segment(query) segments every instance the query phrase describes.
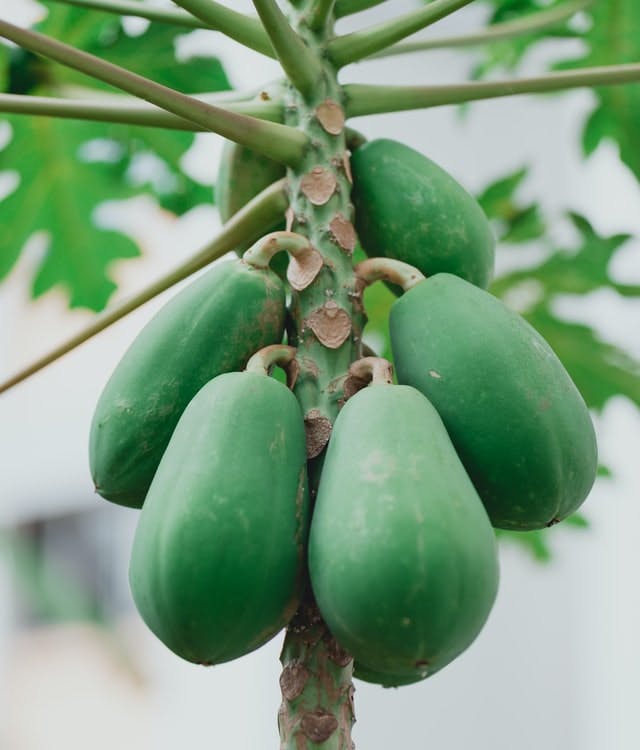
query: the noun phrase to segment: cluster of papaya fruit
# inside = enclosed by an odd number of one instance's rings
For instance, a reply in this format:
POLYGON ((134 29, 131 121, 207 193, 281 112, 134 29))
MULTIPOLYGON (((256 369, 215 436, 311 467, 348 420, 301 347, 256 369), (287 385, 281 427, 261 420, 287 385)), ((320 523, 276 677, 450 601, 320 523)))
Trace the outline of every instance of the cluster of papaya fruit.
MULTIPOLYGON (((282 344, 286 312, 286 283, 275 271, 238 260, 216 265, 170 301, 137 337, 110 379, 98 403, 91 430, 90 459, 97 492, 116 503, 142 509, 131 558, 130 581, 135 603, 150 629, 173 651, 192 662, 212 664, 231 660, 260 646, 289 622, 297 606, 307 570, 320 611, 337 641, 353 655, 357 677, 385 685, 403 685, 426 678, 450 662, 474 640, 489 615, 497 591, 498 571, 494 527, 524 531, 549 526, 575 511, 596 479, 597 457, 593 427, 583 400, 553 351, 529 324, 485 290, 493 273, 494 245, 488 222, 474 199, 436 164, 402 144, 383 139, 362 145, 352 157, 357 232, 369 259, 355 268, 366 283, 380 277, 379 258, 418 269, 390 312, 390 334, 398 385, 372 365, 370 384, 349 397, 336 419, 323 462, 315 505, 310 508, 303 414, 291 390, 269 376, 259 351, 282 344)), ((218 204, 225 220, 280 175, 281 167, 251 157, 241 146, 228 147, 218 187, 218 204)), ((401 277, 381 274, 391 284, 401 277)))

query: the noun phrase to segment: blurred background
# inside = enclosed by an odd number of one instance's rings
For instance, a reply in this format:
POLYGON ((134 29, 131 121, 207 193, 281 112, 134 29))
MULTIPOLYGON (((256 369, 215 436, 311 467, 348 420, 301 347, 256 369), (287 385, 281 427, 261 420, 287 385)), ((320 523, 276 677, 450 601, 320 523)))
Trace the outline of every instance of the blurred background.
MULTIPOLYGON (((585 161, 580 140, 585 120, 597 103, 594 92, 578 91, 554 97, 527 97, 356 120, 353 125, 370 138, 394 137, 427 154, 482 200, 500 238, 496 287, 507 302, 534 321, 549 311, 569 346, 565 360, 593 407, 603 471, 579 519, 543 534, 501 541, 501 586, 497 604, 477 642, 452 665, 426 682, 394 691, 356 682, 356 747, 371 750, 393 747, 512 750, 634 750, 640 746, 637 712, 640 612, 638 529, 640 525, 639 416, 640 299, 624 290, 640 284, 640 188, 631 170, 620 161, 616 143, 605 138, 585 161), (593 254, 575 273, 594 273, 594 258, 604 258, 605 280, 564 290, 544 269, 544 260, 561 249, 563 259, 593 254)), ((235 750, 276 747, 280 636, 258 651, 230 664, 205 669, 181 661, 152 636, 134 610, 127 582, 128 557, 138 513, 100 500, 93 492, 87 458, 88 431, 95 403, 110 373, 139 330, 175 289, 140 309, 33 378, 0 397, 0 749, 5 750, 110 750, 115 747, 162 750, 226 747, 235 750)), ((126 163, 130 194, 108 193, 90 217, 102 229, 125 233, 137 246, 137 258, 115 257, 104 267, 118 289, 103 295, 112 305, 177 265, 212 237, 221 223, 211 201, 222 141, 214 135, 198 135, 184 147, 179 164, 198 205, 185 211, 165 162, 142 149, 126 163)), ((69 310, 70 286, 41 280, 50 240, 42 230, 29 238, 16 264, 0 261, 7 274, 0 288, 0 380, 82 328, 93 318, 84 302, 69 310)), ((433 51, 367 62, 344 70, 343 80, 379 83, 450 82, 485 73, 478 53, 433 51)), ((249 89, 279 77, 276 65, 210 32, 180 33, 174 39, 180 60, 215 54, 230 86, 249 89)), ((530 46, 518 61, 517 75, 540 72, 557 60, 582 56, 584 41, 562 38, 530 46)), ((0 199, 16 190, 16 125, 0 119, 0 199)), ((432 36, 462 33, 477 28, 490 17, 490 3, 477 3, 436 26, 432 36)), ((45 17, 44 6, 25 0, 0 0, 1 17, 26 24, 45 17)), ((394 0, 339 24, 342 31, 413 8, 417 3, 394 0)), ((384 351, 384 319, 389 301, 382 292, 373 298, 369 343, 384 351)), ((110 165, 109 141, 95 137, 85 164, 110 165)), ((21 218, 0 204, 0 223, 6 244, 21 218)), ((145 31, 146 23, 129 19, 124 28, 134 38, 145 31)), ((94 252, 82 231, 76 232, 79 256, 94 252)), ((52 173, 48 190, 63 190, 52 173)), ((236 2, 232 7, 249 11, 250 2, 236 2)))

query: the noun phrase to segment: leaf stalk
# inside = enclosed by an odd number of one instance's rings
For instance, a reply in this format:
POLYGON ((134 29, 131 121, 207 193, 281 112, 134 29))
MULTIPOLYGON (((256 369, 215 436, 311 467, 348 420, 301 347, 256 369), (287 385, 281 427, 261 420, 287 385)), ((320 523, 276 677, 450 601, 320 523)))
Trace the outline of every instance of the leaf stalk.
POLYGON ((328 45, 328 51, 330 58, 336 67, 340 68, 374 54, 421 30, 467 5, 474 0, 435 0, 426 6, 417 10, 370 28, 345 35, 332 40, 328 45))
POLYGON ((322 74, 322 67, 319 59, 292 27, 274 0, 253 0, 254 5, 260 17, 278 58, 288 78, 294 87, 307 99, 311 96, 322 74))
POLYGON ((0 19, 0 35, 31 51, 51 58, 62 64, 85 73, 158 106, 172 113, 202 126, 207 130, 246 146, 276 161, 292 166, 299 162, 307 146, 307 137, 297 129, 276 123, 268 122, 213 106, 164 86, 90 54, 76 49, 37 32, 21 28, 0 19))
POLYGON ((224 226, 216 238, 180 266, 128 299, 97 316, 91 324, 81 331, 0 384, 1 394, 48 366, 155 297, 207 265, 243 244, 256 238, 265 228, 273 225, 284 213, 288 205, 285 179, 275 183, 261 193, 230 219, 224 226))
POLYGON ((212 28, 188 13, 179 10, 143 3, 136 0, 50 0, 62 4, 126 16, 143 18, 153 21, 191 28, 212 28))
POLYGON ((516 38, 557 26, 567 21, 579 12, 586 10, 594 4, 594 0, 575 0, 564 4, 530 14, 522 18, 492 25, 473 33, 399 43, 366 58, 375 59, 416 52, 429 51, 437 49, 460 48, 481 45, 516 38))
MULTIPOLYGON (((135 100, 129 103, 120 103, 108 100, 74 99, 25 95, 0 94, 0 112, 4 113, 41 116, 170 129, 196 132, 207 130, 203 127, 148 103, 135 100)), ((220 105, 224 110, 273 122, 282 122, 282 105, 276 102, 242 101, 238 102, 224 101, 220 105)))
POLYGON ((502 81, 487 81, 448 85, 403 87, 350 84, 345 86, 346 110, 349 117, 387 113, 415 109, 421 109, 517 95, 548 93, 588 87, 621 85, 640 82, 640 63, 594 67, 571 71, 554 72, 542 76, 502 81))

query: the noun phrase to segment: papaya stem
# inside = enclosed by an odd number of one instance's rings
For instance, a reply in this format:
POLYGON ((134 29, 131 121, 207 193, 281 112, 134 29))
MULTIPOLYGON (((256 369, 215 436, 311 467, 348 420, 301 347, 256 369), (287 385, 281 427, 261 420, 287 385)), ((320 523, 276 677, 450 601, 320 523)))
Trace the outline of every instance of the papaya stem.
POLYGON ((278 58, 291 84, 308 100, 317 84, 322 72, 322 68, 319 58, 294 30, 274 0, 253 0, 254 5, 260 17, 278 58))
MULTIPOLYGON (((287 271, 292 288, 288 342, 296 346, 299 369, 293 391, 305 416, 309 485, 312 498, 317 492, 324 450, 343 399, 343 385, 351 362, 361 356, 364 316, 351 256, 356 241, 351 200, 351 177, 342 95, 335 68, 324 52, 327 40, 333 36, 334 16, 330 11, 323 27, 315 30, 308 24, 318 0, 297 0, 291 4, 290 23, 321 63, 322 72, 308 99, 293 85, 285 90, 284 110, 286 123, 301 130, 312 144, 298 165, 288 170, 290 205, 287 215, 287 228, 306 237, 323 260, 322 269, 308 285, 296 287, 287 271)), ((339 647, 327 629, 314 603, 307 575, 305 598, 287 630, 281 658, 283 668, 281 682, 283 700, 279 715, 281 750, 352 750, 351 729, 353 722, 352 657, 339 647)))
POLYGON ((553 72, 542 76, 512 80, 472 82, 454 85, 404 87, 349 84, 343 88, 347 102, 347 116, 352 117, 442 106, 517 95, 555 92, 577 88, 621 85, 640 82, 640 63, 592 67, 571 71, 553 72))
MULTIPOLYGON (((153 105, 134 99, 128 104, 108 100, 72 99, 61 97, 47 97, 28 95, 0 94, 0 112, 16 114, 41 116, 161 128, 194 132, 205 130, 202 126, 173 114, 153 105)), ((231 112, 274 122, 282 122, 282 107, 278 102, 246 101, 235 102, 222 100, 217 106, 231 112)))
POLYGON ((355 32, 333 39, 328 45, 328 53, 335 66, 339 68, 371 55, 384 49, 447 16, 474 1, 472 0, 435 0, 426 6, 417 10, 365 30, 355 32))
POLYGON ((286 250, 292 257, 287 269, 287 278, 293 289, 300 291, 304 289, 312 283, 322 268, 324 263, 322 256, 313 246, 306 236, 288 231, 277 231, 269 234, 259 240, 243 254, 243 260, 256 268, 267 268, 275 254, 286 250))
POLYGON ((243 260, 249 264, 257 268, 267 268, 273 257, 278 253, 284 251, 288 252, 294 257, 299 256, 306 250, 313 249, 308 238, 303 235, 287 231, 275 231, 261 238, 243 254, 243 260))
POLYGON ((355 273, 367 286, 381 279, 399 285, 405 292, 425 280, 425 276, 417 269, 409 264, 393 259, 381 257, 374 257, 361 262, 355 266, 355 273))
POLYGON ((274 366, 280 366, 287 374, 288 380, 295 380, 295 376, 292 371, 292 366, 295 366, 295 358, 297 350, 293 347, 282 344, 274 344, 263 348, 256 352, 249 360, 245 368, 247 372, 268 376, 274 366))
POLYGON ((325 750, 352 750, 351 727, 354 720, 352 672, 353 662, 351 656, 340 647, 327 628, 310 594, 288 627, 281 655, 282 671, 280 681, 283 700, 278 717, 281 740, 281 750, 314 750, 319 747, 325 750))
POLYGON ((286 181, 282 180, 275 183, 261 193, 232 217, 224 226, 216 238, 178 267, 128 299, 98 315, 90 325, 0 384, 0 393, 8 390, 76 348, 164 291, 232 250, 246 241, 250 241, 266 227, 272 226, 283 214, 287 208, 286 181))
POLYGON ((150 80, 104 60, 38 33, 0 20, 0 35, 35 53, 43 55, 119 88, 175 114, 203 126, 209 130, 248 147, 276 161, 289 165, 299 164, 307 145, 307 139, 300 131, 282 124, 263 121, 210 105, 150 80))
POLYGON ((367 382, 373 385, 393 383, 393 366, 389 361, 383 358, 368 356, 355 361, 349 368, 349 375, 359 380, 367 382))
POLYGON ((516 38, 560 25, 570 19, 579 12, 587 9, 593 5, 595 0, 574 0, 564 4, 529 14, 521 18, 492 25, 473 33, 399 43, 370 56, 366 59, 374 59, 410 53, 438 49, 459 48, 487 44, 498 41, 516 38))

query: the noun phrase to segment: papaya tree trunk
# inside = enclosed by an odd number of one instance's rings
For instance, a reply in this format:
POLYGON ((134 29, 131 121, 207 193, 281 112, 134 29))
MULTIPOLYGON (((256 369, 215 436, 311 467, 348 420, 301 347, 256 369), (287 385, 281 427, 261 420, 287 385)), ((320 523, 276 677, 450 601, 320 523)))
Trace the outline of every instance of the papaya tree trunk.
MULTIPOLYGON (((333 5, 315 0, 298 0, 290 10, 289 21, 315 60, 310 69, 317 72, 313 87, 305 87, 306 95, 289 84, 285 96, 285 123, 302 131, 311 143, 299 165, 288 170, 290 201, 286 228, 307 237, 323 258, 323 269, 308 286, 292 293, 290 343, 297 348, 298 377, 293 389, 305 417, 311 498, 315 497, 323 453, 343 398, 344 383, 351 363, 362 355, 362 331, 365 320, 361 302, 361 286, 355 276, 351 256, 356 244, 351 199, 351 176, 346 138, 343 96, 337 80, 337 71, 324 53, 328 39, 333 35, 334 13, 333 5)), ((279 715, 281 750, 352 750, 351 729, 354 721, 352 673, 353 661, 330 634, 317 609, 307 580, 305 599, 288 628, 281 658, 283 669, 280 681, 283 699, 279 715)))

